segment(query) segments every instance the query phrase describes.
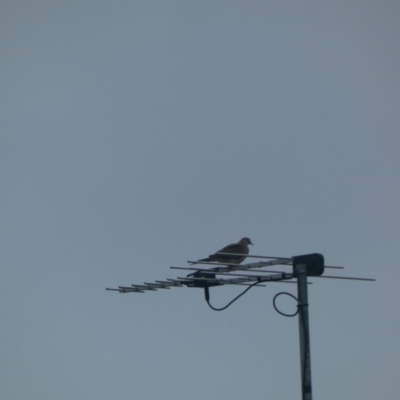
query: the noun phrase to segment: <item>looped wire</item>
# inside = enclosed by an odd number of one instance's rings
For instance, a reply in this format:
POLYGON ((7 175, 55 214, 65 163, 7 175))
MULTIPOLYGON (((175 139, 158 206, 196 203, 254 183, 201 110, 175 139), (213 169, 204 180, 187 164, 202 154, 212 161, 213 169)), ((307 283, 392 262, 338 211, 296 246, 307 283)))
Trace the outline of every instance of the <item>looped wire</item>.
POLYGON ((299 307, 303 306, 302 305, 298 299, 292 294, 287 292, 280 292, 276 294, 273 299, 273 306, 276 311, 277 312, 282 315, 286 317, 293 317, 297 315, 299 311, 299 307), (276 304, 276 299, 281 295, 287 295, 293 298, 297 303, 297 308, 296 312, 292 314, 288 314, 280 311, 277 307, 276 304))

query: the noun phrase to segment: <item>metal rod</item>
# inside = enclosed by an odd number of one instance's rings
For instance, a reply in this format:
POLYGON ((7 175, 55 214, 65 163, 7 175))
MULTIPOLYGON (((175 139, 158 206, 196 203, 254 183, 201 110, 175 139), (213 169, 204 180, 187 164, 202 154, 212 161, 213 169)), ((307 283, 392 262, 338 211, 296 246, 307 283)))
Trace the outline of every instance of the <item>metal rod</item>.
POLYGON ((183 285, 182 284, 178 284, 171 282, 166 281, 162 281, 156 280, 157 283, 162 283, 160 284, 166 285, 172 287, 183 287, 183 285))
POLYGON ((309 322, 308 307, 307 275, 307 264, 298 264, 296 267, 299 309, 298 317, 299 319, 299 330, 300 350, 301 372, 301 378, 302 400, 312 400, 311 368, 310 347, 309 322))
MULTIPOLYGON (((185 278, 183 277, 178 279, 183 279, 188 281, 189 282, 193 280, 198 281, 204 281, 206 280, 211 282, 215 282, 219 283, 219 279, 205 278, 185 278)), ((245 283, 229 281, 224 281, 223 284, 232 285, 236 285, 251 286, 251 284, 249 283, 245 283)), ((257 287, 266 287, 266 285, 260 284, 257 285, 257 287)))
POLYGON ((183 270, 192 271, 198 271, 205 272, 214 273, 217 271, 214 269, 202 269, 191 267, 178 267, 170 266, 171 269, 183 270))
POLYGON ((232 280, 228 280, 221 278, 217 278, 197 277, 178 277, 178 279, 179 279, 190 282, 191 281, 213 282, 226 284, 231 283, 243 283, 247 281, 251 281, 249 279, 233 278, 232 280))
POLYGON ((186 281, 197 280, 214 282, 222 284, 230 284, 248 282, 255 282, 253 281, 265 282, 287 280, 293 279, 293 273, 287 273, 283 272, 272 275, 264 276, 251 276, 244 278, 235 278, 229 279, 217 278, 195 277, 179 277, 177 278, 186 281))
POLYGON ((226 263, 209 262, 201 261, 186 261, 191 264, 212 265, 218 266, 218 270, 223 271, 245 270, 253 268, 259 268, 267 266, 278 265, 287 265, 292 264, 288 261, 273 260, 269 261, 263 261, 254 263, 239 265, 238 264, 226 263))
MULTIPOLYGON (((217 275, 246 276, 244 275, 238 275, 233 273, 229 271, 224 271, 220 272, 216 269, 205 269, 193 268, 179 267, 175 267, 171 266, 170 268, 173 269, 195 271, 207 273, 211 273, 217 275)), ((269 271, 259 270, 246 269, 242 271, 259 273, 260 272, 272 274, 273 273, 281 274, 283 272, 281 271, 275 271, 267 270, 269 271)), ((258 275, 248 274, 250 275, 247 275, 253 277, 258 275)))
MULTIPOLYGON (((276 272, 278 271, 264 270, 260 269, 256 271, 253 272, 260 272, 265 273, 276 272)), ((324 266, 325 270, 326 268, 331 269, 329 268, 336 269, 344 269, 344 267, 336 267, 324 266)), ((249 268, 246 268, 246 271, 251 271, 253 267, 249 268)), ((290 266, 288 265, 282 264, 280 265, 275 265, 278 266, 290 266)))
MULTIPOLYGON (((215 272, 215 275, 235 276, 242 277, 255 277, 258 275, 242 274, 237 274, 230 272, 215 272)), ((268 283, 272 282, 279 283, 290 283, 294 284, 297 283, 293 281, 281 280, 270 280, 272 281, 268 281, 268 283)), ((206 269, 207 270, 199 270, 197 271, 201 272, 209 273, 211 271, 206 269)), ((280 274, 282 272, 278 271, 268 271, 271 273, 276 273, 280 274)), ((267 285, 256 285, 259 287, 264 287, 267 285)), ((195 278, 204 280, 204 278, 199 277, 201 278, 195 278)), ((308 282, 308 284, 312 284, 312 282, 308 282)))
POLYGON ((167 278, 167 281, 170 281, 172 286, 183 286, 183 285, 182 281, 181 281, 174 279, 167 278))
MULTIPOLYGON (((208 273, 219 274, 228 274, 233 276, 234 274, 228 270, 221 268, 222 269, 217 268, 205 269, 189 267, 176 267, 172 266, 169 268, 173 269, 182 270, 195 271, 208 273)), ((254 272, 259 273, 257 272, 270 273, 282 273, 282 271, 275 271, 267 270, 269 271, 259 270, 254 270, 248 268, 241 270, 242 269, 237 269, 234 271, 241 271, 254 272)), ((249 275, 252 276, 256 276, 254 275, 249 275)))
POLYGON ((158 288, 161 289, 170 289, 170 287, 165 285, 166 284, 156 283, 150 283, 144 282, 145 284, 158 289, 158 288))
POLYGON ((129 292, 141 293, 145 293, 146 292, 142 289, 138 289, 130 287, 127 287, 119 286, 119 291, 124 293, 129 292))
MULTIPOLYGON (((242 277, 257 277, 257 275, 249 274, 238 274, 230 272, 214 272, 215 275, 235 276, 242 277)), ((210 270, 200 270, 200 272, 210 273, 210 270)), ((281 272, 279 271, 275 271, 273 272, 279 273, 281 272)), ((272 274, 273 271, 271 271, 272 274)))
POLYGON ((365 281, 376 281, 376 279, 368 278, 349 277, 332 276, 328 276, 322 275, 320 276, 312 276, 312 278, 321 278, 338 279, 356 280, 365 281))
POLYGON ((217 252, 216 254, 220 255, 235 256, 244 256, 248 258, 252 258, 271 259, 282 260, 290 262, 292 262, 294 258, 280 257, 265 256, 251 255, 247 254, 233 253, 217 252))
MULTIPOLYGON (((239 276, 240 277, 255 277, 258 275, 237 274, 229 272, 219 272, 221 273, 216 273, 216 275, 239 276)), ((297 282, 285 280, 270 280, 272 281, 268 281, 268 283, 272 282, 279 283, 290 283, 294 284, 297 282)), ((279 271, 270 271, 268 272, 275 273, 282 273, 279 271)), ((209 272, 209 270, 199 270, 202 272, 209 272)), ((313 283, 312 282, 308 282, 309 285, 313 283)), ((256 285, 259 286, 267 286, 265 285, 256 285)))
POLYGON ((131 285, 133 289, 141 290, 156 291, 157 291, 157 288, 152 287, 148 285, 135 285, 133 284, 131 285))

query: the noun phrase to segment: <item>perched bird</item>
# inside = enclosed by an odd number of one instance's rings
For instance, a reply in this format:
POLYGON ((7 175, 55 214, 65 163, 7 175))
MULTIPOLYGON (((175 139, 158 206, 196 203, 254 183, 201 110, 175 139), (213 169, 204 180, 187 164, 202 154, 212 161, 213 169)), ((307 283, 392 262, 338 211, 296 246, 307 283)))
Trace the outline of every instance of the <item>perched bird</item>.
POLYGON ((206 261, 222 263, 231 264, 239 264, 243 262, 246 258, 247 254, 249 254, 249 250, 248 246, 253 244, 249 237, 243 237, 239 242, 228 245, 223 248, 215 253, 206 258, 197 261, 206 261), (219 253, 225 253, 238 254, 237 256, 233 255, 224 255, 219 253))

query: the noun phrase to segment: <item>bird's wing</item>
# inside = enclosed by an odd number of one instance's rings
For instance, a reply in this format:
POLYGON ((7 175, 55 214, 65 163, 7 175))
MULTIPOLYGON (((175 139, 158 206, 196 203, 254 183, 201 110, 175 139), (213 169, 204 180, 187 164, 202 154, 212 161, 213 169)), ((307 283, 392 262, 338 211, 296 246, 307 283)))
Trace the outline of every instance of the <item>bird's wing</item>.
POLYGON ((249 252, 245 250, 248 250, 247 246, 239 243, 234 243, 227 246, 226 246, 217 252, 218 253, 231 253, 246 254, 249 252))
POLYGON ((198 260, 199 261, 213 261, 222 262, 226 261, 231 262, 242 262, 245 257, 241 256, 244 254, 248 255, 249 250, 247 245, 242 243, 234 243, 229 245, 228 245, 221 249, 216 252, 216 253, 209 255, 209 257, 198 260), (232 256, 220 254, 221 253, 229 253, 238 254, 238 256, 232 256))

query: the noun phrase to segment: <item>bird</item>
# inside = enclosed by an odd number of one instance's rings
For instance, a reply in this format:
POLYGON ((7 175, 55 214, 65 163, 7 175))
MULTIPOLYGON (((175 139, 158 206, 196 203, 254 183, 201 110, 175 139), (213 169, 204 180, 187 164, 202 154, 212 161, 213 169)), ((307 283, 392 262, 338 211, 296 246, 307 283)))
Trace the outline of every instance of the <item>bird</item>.
MULTIPOLYGON (((236 243, 230 244, 226 246, 219 250, 215 253, 206 258, 198 260, 200 262, 202 261, 215 262, 227 264, 239 264, 243 262, 246 258, 249 253, 249 245, 253 245, 252 241, 248 237, 244 237, 236 243), (239 254, 237 255, 225 255, 219 253, 224 253, 239 254)), ((196 264, 195 262, 191 264, 196 264)))

